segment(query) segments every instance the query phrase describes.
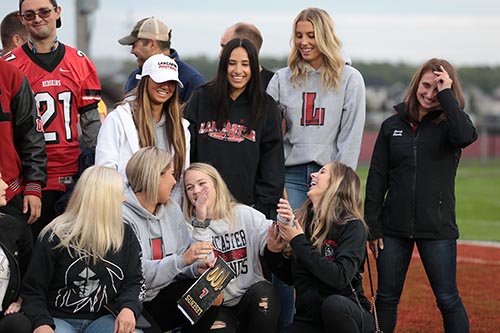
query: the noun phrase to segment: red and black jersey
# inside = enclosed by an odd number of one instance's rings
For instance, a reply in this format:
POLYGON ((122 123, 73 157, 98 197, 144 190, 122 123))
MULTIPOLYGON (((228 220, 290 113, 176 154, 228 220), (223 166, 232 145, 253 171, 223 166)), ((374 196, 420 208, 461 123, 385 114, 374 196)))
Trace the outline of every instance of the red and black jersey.
POLYGON ((45 183, 47 178, 46 171, 46 161, 45 146, 41 122, 38 116, 32 92, 28 82, 20 70, 0 59, 0 170, 4 181, 8 184, 7 195, 8 201, 24 190, 24 194, 41 196, 41 188, 45 183))
POLYGON ((101 87, 95 67, 89 58, 82 52, 64 44, 60 44, 52 58, 45 59, 44 55, 34 54, 25 43, 22 47, 18 47, 3 57, 19 68, 27 76, 34 93, 39 113, 42 120, 46 144, 48 181, 45 190, 58 190, 65 191, 66 185, 60 180, 78 173, 78 157, 80 152, 77 127, 78 115, 96 108, 100 98, 101 87))

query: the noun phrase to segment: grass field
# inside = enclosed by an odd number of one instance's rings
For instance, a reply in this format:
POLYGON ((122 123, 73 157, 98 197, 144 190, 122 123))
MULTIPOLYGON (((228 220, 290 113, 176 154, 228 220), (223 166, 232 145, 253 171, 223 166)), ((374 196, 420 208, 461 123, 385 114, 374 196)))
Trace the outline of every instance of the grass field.
MULTIPOLYGON (((457 222, 459 226, 461 240, 500 241, 500 160, 496 159, 483 163, 479 161, 467 160, 462 160, 459 166, 456 181, 456 204, 457 222)), ((362 184, 366 184, 366 178, 368 171, 368 165, 360 165, 357 171, 361 178, 362 184)))

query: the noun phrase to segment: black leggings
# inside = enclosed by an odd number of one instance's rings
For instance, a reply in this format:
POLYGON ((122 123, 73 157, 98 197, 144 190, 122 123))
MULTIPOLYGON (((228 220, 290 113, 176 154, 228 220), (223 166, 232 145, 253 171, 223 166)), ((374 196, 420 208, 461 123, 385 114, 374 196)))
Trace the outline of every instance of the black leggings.
POLYGON ((159 333, 173 329, 177 327, 181 327, 183 333, 196 332, 209 332, 211 326, 219 313, 220 306, 212 306, 199 320, 195 325, 192 325, 184 315, 177 307, 177 301, 196 280, 191 279, 177 281, 162 289, 154 299, 148 302, 144 302, 143 316, 152 324, 151 328, 143 329, 145 333, 159 333))
POLYGON ((238 304, 232 307, 223 306, 217 320, 223 321, 227 327, 211 331, 214 333, 233 333, 237 332, 242 333, 276 333, 280 310, 280 300, 274 286, 269 281, 260 281, 251 286, 243 296, 238 304))
POLYGON ((3 317, 3 314, 0 313, 0 333, 32 333, 32 325, 30 319, 21 313, 14 313, 3 317))
POLYGON ((331 295, 324 300, 321 310, 322 321, 323 326, 319 323, 315 323, 295 321, 285 329, 285 333, 321 333, 325 332, 360 333, 364 333, 373 332, 375 328, 373 316, 359 305, 346 297, 339 295, 331 295))

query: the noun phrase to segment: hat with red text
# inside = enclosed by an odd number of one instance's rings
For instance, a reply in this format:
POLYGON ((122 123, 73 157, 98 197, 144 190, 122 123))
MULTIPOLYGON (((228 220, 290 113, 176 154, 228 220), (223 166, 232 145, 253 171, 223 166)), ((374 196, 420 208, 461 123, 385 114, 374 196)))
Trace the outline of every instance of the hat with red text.
POLYGON ((174 60, 167 56, 163 54, 157 54, 148 58, 144 63, 142 69, 142 74, 135 75, 137 79, 141 79, 142 77, 149 76, 153 81, 157 83, 161 83, 169 81, 175 81, 179 83, 180 88, 183 88, 183 83, 179 80, 178 75, 178 65, 174 60))
POLYGON ((158 19, 154 17, 149 17, 141 20, 137 22, 130 34, 118 40, 121 45, 131 45, 135 43, 138 39, 145 39, 149 40, 153 39, 159 41, 163 41, 168 42, 170 38, 171 29, 164 23, 158 19))

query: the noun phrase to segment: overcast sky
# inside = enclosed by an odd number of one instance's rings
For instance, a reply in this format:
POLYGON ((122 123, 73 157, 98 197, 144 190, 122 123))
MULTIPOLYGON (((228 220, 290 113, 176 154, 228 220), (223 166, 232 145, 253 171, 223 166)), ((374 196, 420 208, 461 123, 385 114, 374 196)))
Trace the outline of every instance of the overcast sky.
MULTIPOLYGON (((353 60, 401 62, 419 64, 431 57, 442 57, 457 65, 500 65, 500 0, 365 0, 340 1, 332 0, 246 0, 213 0, 209 1, 195 0, 180 1, 152 0, 98 0, 98 10, 92 15, 92 38, 90 52, 92 58, 112 58, 134 60, 129 47, 119 45, 117 39, 129 33, 137 21, 148 16, 156 16, 172 28, 172 47, 178 51, 181 57, 199 55, 218 56, 220 36, 228 25, 241 21, 254 23, 262 32, 265 41, 260 54, 274 56, 286 56, 290 50, 289 43, 293 20, 299 11, 306 7, 319 7, 328 11, 333 19, 336 30, 344 45, 344 50, 353 60)), ((75 0, 58 0, 63 10, 62 14, 63 26, 58 35, 60 41, 75 46, 75 0)), ((0 16, 17 9, 18 0, 2 0, 0 4, 0 16)))

